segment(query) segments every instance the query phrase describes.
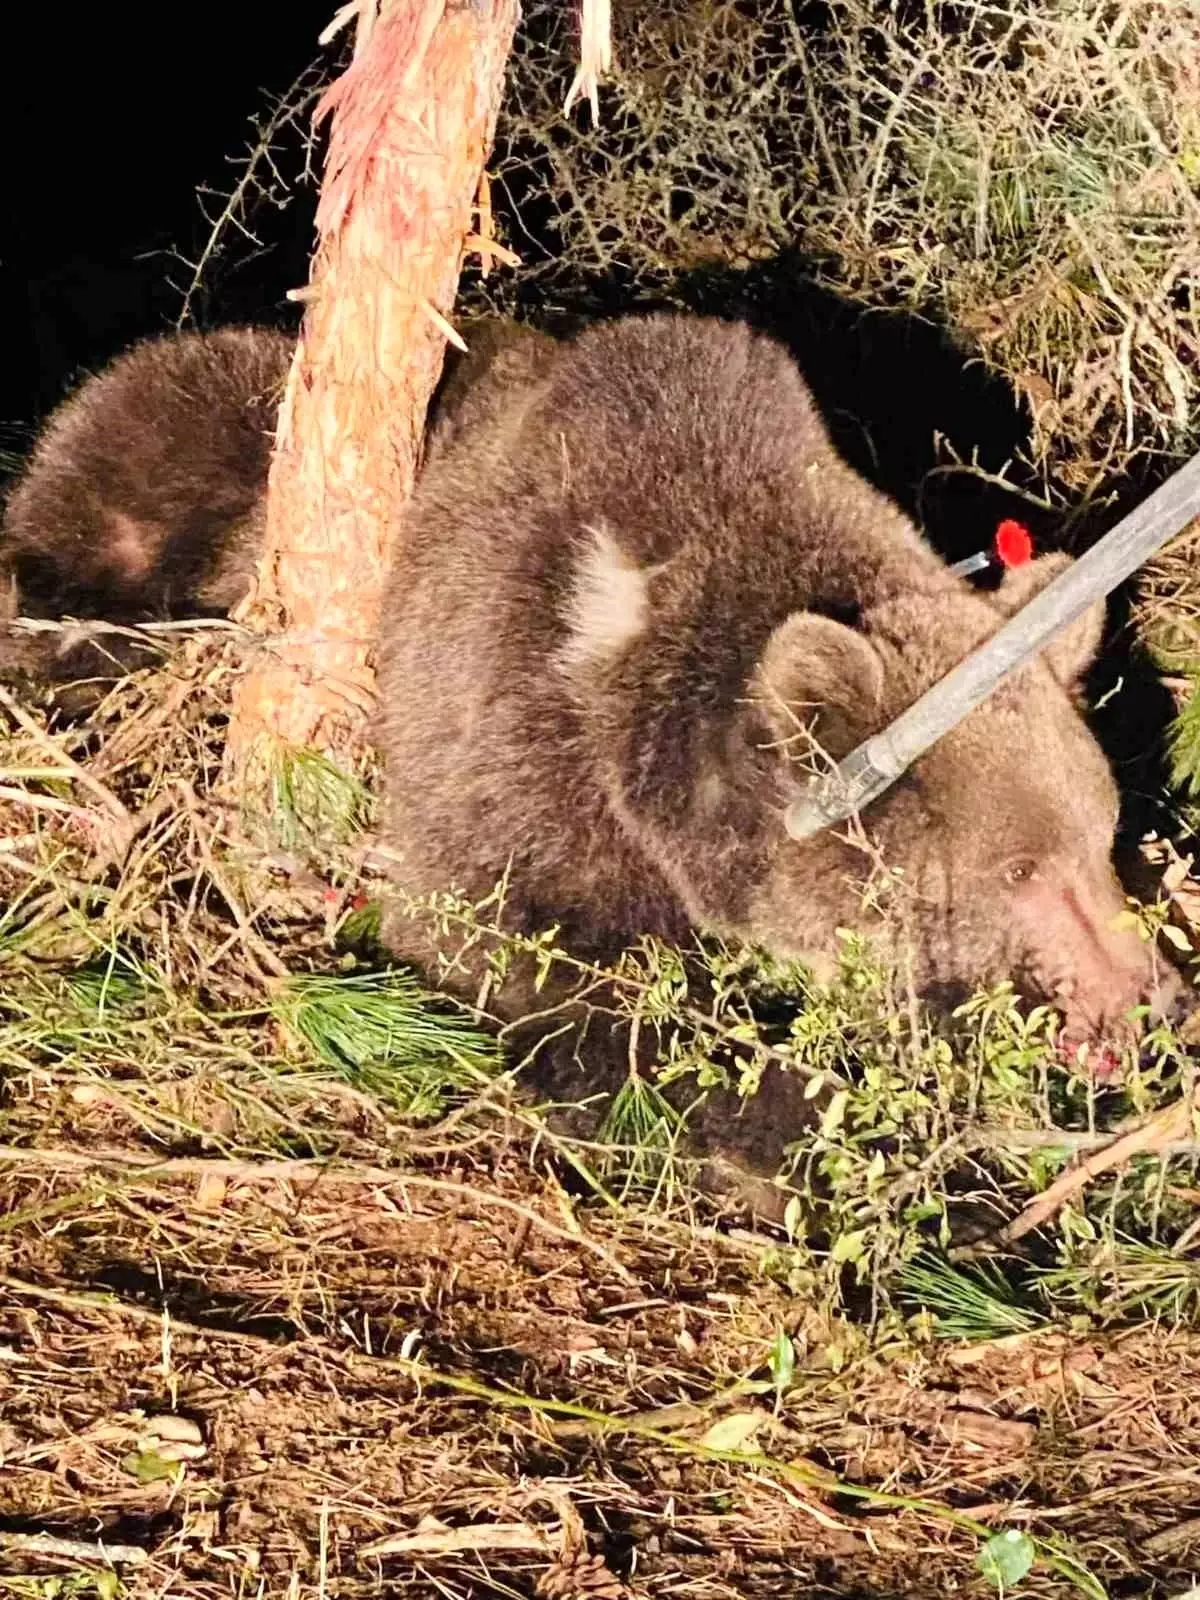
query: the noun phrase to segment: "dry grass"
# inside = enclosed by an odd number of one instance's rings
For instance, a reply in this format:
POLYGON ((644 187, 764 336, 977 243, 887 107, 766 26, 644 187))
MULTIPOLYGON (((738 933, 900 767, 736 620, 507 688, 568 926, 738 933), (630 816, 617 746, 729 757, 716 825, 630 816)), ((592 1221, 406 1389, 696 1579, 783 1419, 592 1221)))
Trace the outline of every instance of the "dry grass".
POLYGON ((1194 524, 1187 532, 1175 540, 1142 571, 1139 580, 1139 624, 1144 637, 1166 667, 1184 671, 1200 656, 1200 524, 1194 524))
POLYGON ((617 12, 614 74, 597 124, 561 122, 564 40, 560 7, 528 7, 512 70, 495 165, 509 200, 504 219, 527 266, 513 289, 528 303, 607 304, 649 295, 692 299, 698 274, 742 269, 799 250, 815 280, 866 307, 901 309, 935 319, 1012 383, 1034 413, 1033 462, 1054 493, 1073 501, 1143 471, 1143 457, 1178 458, 1194 446, 1200 347, 1194 294, 1200 255, 1200 85, 1195 64, 1200 12, 1190 0, 1056 0, 1056 4, 1008 6, 975 0, 881 7, 854 0, 798 7, 785 0, 663 0, 617 12))
MULTIPOLYGON (((1197 1339, 1144 1331, 1134 1340, 1068 1342, 1062 1335, 830 1370, 826 1338, 778 1288, 754 1280, 752 1248, 673 1230, 598 1224, 636 1279, 633 1287, 490 1206, 493 1186, 544 1206, 548 1195, 516 1154, 478 1163, 476 1197, 392 1196, 372 1182, 342 1193, 280 1181, 231 1183, 221 1194, 178 1183, 82 1193, 52 1221, 29 1217, 5 1250, 3 1421, 6 1537, 40 1531, 95 1547, 97 1539, 142 1551, 118 1566, 128 1593, 206 1595, 249 1583, 269 1593, 616 1594, 789 1595, 801 1581, 835 1594, 970 1592, 973 1543, 929 1515, 864 1511, 843 1493, 791 1484, 768 1462, 704 1462, 688 1450, 722 1417, 759 1413, 758 1444, 773 1458, 968 1507, 975 1518, 1065 1537, 1111 1579, 1183 1578, 1194 1558, 1197 1339), (745 1395, 782 1325, 801 1348, 793 1385, 776 1413, 769 1393, 745 1395), (536 1400, 568 1396, 606 1415, 651 1425, 663 1440, 599 1431, 536 1409, 536 1400), (505 1408, 424 1378, 402 1352, 515 1396, 505 1408), (165 1426, 160 1417, 191 1419, 196 1443, 179 1466, 165 1426), (568 1583, 569 1559, 582 1548, 594 1558, 589 1584, 568 1583)), ((32 1210, 76 1188, 48 1162, 31 1164, 9 1193, 32 1210)), ((98 1571, 99 1558, 39 1558, 10 1544, 8 1563, 31 1573, 98 1571)), ((1064 1577, 1044 1572, 1028 1580, 1029 1593, 1070 1593, 1064 1577)))
MULTIPOLYGON (((0 1002, 0 1588, 16 1594, 112 1593, 111 1567, 129 1596, 323 1595, 748 1597, 993 1593, 974 1565, 982 1528, 1029 1532, 1041 1558, 1021 1587, 1032 1596, 1181 1584, 1197 1559, 1200 1344, 1187 1291, 1167 1315, 1160 1258, 1190 1270, 1195 1153, 1189 1144, 1073 1204, 1059 1238, 1070 1294, 1029 1304, 1024 1333, 947 1343, 910 1303, 831 1298, 829 1280, 799 1239, 736 1227, 679 1180, 651 1201, 581 1181, 597 1152, 564 1150, 496 1073, 485 1042, 459 1037, 455 1072, 420 1080, 411 1053, 375 1046, 373 1078, 356 1055, 354 1009, 300 1026, 294 975, 365 972, 340 935, 369 891, 358 789, 292 770, 273 819, 241 815, 221 786, 221 731, 244 643, 207 636, 172 665, 122 683, 84 731, 52 733, 35 707, 12 717, 3 756, 10 786, 63 807, 5 806, 0 853, 7 889, 0 1002), (1125 1258, 1086 1248, 1085 1232, 1137 1214, 1150 1247, 1150 1302, 1132 1301, 1125 1258)), ((1035 1192, 1050 1137, 1084 1150, 1107 1138, 1103 1106, 1057 1135, 1029 1100, 973 1100, 974 1153, 955 1157, 951 1076, 940 1120, 923 1108, 919 1061, 906 1162, 976 1188, 999 1221, 1035 1192)), ((1144 1114, 1174 1094, 1174 1080, 1145 1084, 1144 1114)), ((900 1190, 875 1231, 900 1228, 900 1190)), ((867 1195, 847 1176, 847 1205, 867 1195)))

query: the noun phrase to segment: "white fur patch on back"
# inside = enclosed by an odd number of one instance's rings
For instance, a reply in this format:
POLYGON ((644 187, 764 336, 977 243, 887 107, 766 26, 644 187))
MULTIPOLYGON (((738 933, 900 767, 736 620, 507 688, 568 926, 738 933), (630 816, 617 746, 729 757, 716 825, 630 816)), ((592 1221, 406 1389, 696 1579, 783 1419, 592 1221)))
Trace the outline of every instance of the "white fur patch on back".
POLYGON ((569 672, 592 663, 610 659, 642 633, 648 612, 647 572, 630 563, 611 534, 604 528, 589 527, 585 531, 590 536, 578 559, 572 591, 564 615, 570 633, 557 655, 561 666, 569 672))
POLYGON ((141 522, 116 508, 105 507, 104 517, 108 532, 105 552, 109 558, 107 565, 118 580, 128 582, 140 581, 148 575, 156 561, 157 550, 151 548, 151 544, 164 542, 162 532, 154 525, 141 522))

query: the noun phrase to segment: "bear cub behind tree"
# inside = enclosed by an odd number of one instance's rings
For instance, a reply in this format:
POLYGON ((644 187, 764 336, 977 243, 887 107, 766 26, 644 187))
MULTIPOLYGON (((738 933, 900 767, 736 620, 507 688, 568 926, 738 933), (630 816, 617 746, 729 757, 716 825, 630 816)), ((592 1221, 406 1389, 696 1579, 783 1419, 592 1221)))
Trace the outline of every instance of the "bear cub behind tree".
MULTIPOLYGON (((1112 926, 1125 901, 1110 861, 1119 801, 1109 768, 1077 705, 1078 685, 1101 640, 1101 604, 1007 682, 862 815, 866 839, 843 827, 798 844, 785 835, 782 812, 817 760, 840 757, 907 707, 1065 564, 1048 556, 1015 573, 989 598, 949 571, 902 514, 836 457, 800 372, 782 348, 742 326, 659 314, 591 328, 570 345, 542 345, 517 386, 500 373, 475 389, 474 417, 429 464, 402 525, 380 638, 380 742, 385 758, 385 833, 398 885, 415 896, 452 886, 478 901, 504 878, 507 925, 528 933, 558 924, 563 945, 601 963, 643 933, 683 942, 698 928, 828 968, 843 925, 867 928, 902 951, 920 990, 951 998, 981 981, 1010 977, 1062 1008, 1071 1040, 1098 1044, 1123 1035, 1128 1007, 1171 1002, 1178 982, 1135 934, 1112 926), (900 869, 902 890, 884 916, 865 910, 862 889, 879 865, 900 869)), ((628 1063, 618 1041, 606 1085, 595 1033, 582 1052, 561 1041, 540 1057, 547 1091, 577 1097, 618 1082, 628 1063)), ((397 952, 428 963, 430 938, 397 907, 384 929, 397 952)), ((514 1018, 562 996, 507 983, 498 1003, 514 1018)), ((776 1100, 766 1099, 768 1164, 787 1137, 776 1100)), ((481 977, 468 967, 458 979, 469 996, 481 977)))
MULTIPOLYGON (((227 614, 247 593, 264 538, 267 479, 278 409, 295 341, 283 332, 253 327, 230 327, 208 332, 174 333, 142 341, 86 380, 51 413, 22 472, 9 490, 0 527, 0 619, 72 617, 124 624, 227 614)), ((124 636, 32 633, 6 628, 0 635, 0 675, 57 683, 93 680, 59 699, 60 708, 84 711, 101 694, 100 684, 154 657, 149 641, 124 636)))
POLYGON ((142 341, 83 384, 52 414, 5 505, 0 551, 26 615, 71 615, 132 623, 178 615, 226 614, 245 594, 262 544, 266 483, 278 407, 295 340, 286 334, 258 328, 227 328, 209 332, 191 332, 142 341))
MULTIPOLYGON (((89 376, 52 412, 6 498, 0 530, 0 624, 15 617, 96 619, 121 624, 228 614, 248 592, 264 538, 268 473, 279 405, 296 342, 292 334, 247 326, 172 333, 139 341, 99 372, 89 376)), ((432 456, 463 428, 478 425, 476 383, 486 369, 504 380, 484 390, 485 397, 529 378, 543 341, 509 325, 486 322, 469 329, 470 355, 453 353, 430 415, 427 448, 432 456)), ((104 679, 146 662, 146 642, 101 634, 95 641, 9 630, 0 637, 0 673, 60 682, 95 674, 104 679)))

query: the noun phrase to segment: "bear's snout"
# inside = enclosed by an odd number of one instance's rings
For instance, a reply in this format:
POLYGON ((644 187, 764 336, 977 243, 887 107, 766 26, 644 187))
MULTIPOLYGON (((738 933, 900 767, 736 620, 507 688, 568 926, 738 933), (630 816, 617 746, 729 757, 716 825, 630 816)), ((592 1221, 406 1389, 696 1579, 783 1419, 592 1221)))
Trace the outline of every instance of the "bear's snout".
POLYGON ((1019 893, 1017 909, 1031 975, 1039 991, 1058 1006, 1063 1015, 1062 1048, 1070 1056, 1084 1043, 1101 1055, 1133 1046, 1149 1024, 1177 1020, 1195 1004, 1194 995, 1159 946, 1130 917, 1124 895, 1113 869, 1086 871, 1066 865, 1045 871, 1019 893), (1132 1014, 1147 1007, 1144 1020, 1132 1014))

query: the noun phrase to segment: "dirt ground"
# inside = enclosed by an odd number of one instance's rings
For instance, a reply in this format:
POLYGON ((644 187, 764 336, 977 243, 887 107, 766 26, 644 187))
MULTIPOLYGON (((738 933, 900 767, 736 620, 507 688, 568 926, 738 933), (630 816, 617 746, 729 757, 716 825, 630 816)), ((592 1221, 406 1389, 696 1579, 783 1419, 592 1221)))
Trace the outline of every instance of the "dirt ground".
POLYGON ((1042 1556, 1019 1586, 1027 1595, 1183 1596, 1200 1579, 1200 1335, 1144 1321, 1105 1336, 1082 1324, 969 1344, 932 1341, 897 1321, 874 1329, 828 1313, 806 1292, 786 1236, 737 1226, 696 1199, 624 1204, 575 1184, 539 1125, 500 1092, 456 1099, 443 1116, 418 1122, 288 1046, 262 1000, 280 965, 319 959, 325 918, 355 887, 314 884, 290 861, 269 860, 252 887, 219 786, 220 697, 231 665, 208 645, 174 679, 132 682, 88 736, 50 735, 31 713, 14 722, 4 756, 10 772, 37 773, 65 756, 89 774, 21 780, 52 805, 7 803, 0 832, 8 900, 0 957, 0 1592, 43 1597, 389 1596, 746 1600, 995 1594, 975 1560, 987 1531, 1029 1532, 1042 1556), (61 980, 118 943, 134 949, 170 1002, 122 1013, 115 992, 84 1001, 61 980), (786 1334, 795 1366, 780 1380, 771 1355, 786 1334))
MULTIPOLYGON (((105 1546, 129 1595, 259 1593, 501 1595, 879 1596, 993 1592, 973 1568, 975 1542, 923 1513, 863 1508, 838 1490, 789 1482, 779 1462, 968 1510, 975 1520, 1064 1538, 1115 1596, 1184 1593, 1200 1560, 1200 1337, 1148 1330, 1104 1340, 1048 1335, 926 1352, 849 1350, 840 1374, 829 1362, 835 1334, 760 1270, 770 1242, 675 1221, 576 1213, 519 1145, 416 1157, 405 1177, 182 1158, 180 1170, 131 1180, 127 1160, 69 1162, 80 1141, 72 1136, 5 1157, 0 1328, 0 1560, 9 1574, 94 1574, 105 1546), (755 1416, 763 1464, 709 1462, 688 1452, 721 1418, 755 1416), (790 1331, 800 1353, 793 1383, 776 1410, 763 1367, 778 1330, 790 1331), (565 1402, 604 1415, 608 1432, 555 1409, 565 1402), (512 1396, 503 1407, 472 1384, 512 1396)), ((1063 1576, 1034 1571, 1029 1593, 1072 1593, 1063 1576)), ((21 1101, 9 1112, 8 1139, 22 1134, 21 1101)), ((124 1157, 155 1155, 127 1139, 124 1157)))

